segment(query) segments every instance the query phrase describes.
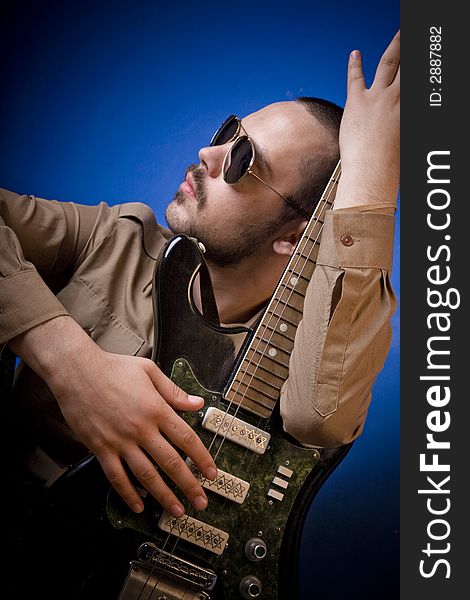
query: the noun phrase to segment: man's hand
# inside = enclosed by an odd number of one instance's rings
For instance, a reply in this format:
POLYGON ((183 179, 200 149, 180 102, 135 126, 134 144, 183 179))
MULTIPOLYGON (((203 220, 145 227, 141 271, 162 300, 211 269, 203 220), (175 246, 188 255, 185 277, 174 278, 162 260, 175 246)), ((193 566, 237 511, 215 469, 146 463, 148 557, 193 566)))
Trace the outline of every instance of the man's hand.
POLYGON ((377 203, 387 206, 395 206, 398 192, 399 178, 399 114, 400 86, 400 35, 398 31, 380 60, 373 83, 368 90, 365 84, 361 55, 357 50, 351 53, 348 68, 348 88, 347 99, 340 129, 340 150, 342 173, 335 201, 335 208, 340 208, 377 203))
POLYGON ((83 443, 95 454, 112 485, 132 510, 139 512, 143 509, 142 500, 123 467, 125 462, 141 484, 174 516, 181 516, 184 512, 183 506, 161 477, 158 468, 167 474, 184 493, 198 511, 207 507, 207 498, 201 486, 170 441, 192 459, 205 477, 213 480, 216 476, 216 466, 208 451, 194 431, 174 410, 199 410, 203 405, 203 398, 189 396, 179 388, 149 359, 108 353, 100 349, 70 317, 57 317, 19 336, 10 345, 46 382, 54 395, 68 424, 83 443), (35 359, 39 347, 40 360, 35 359))

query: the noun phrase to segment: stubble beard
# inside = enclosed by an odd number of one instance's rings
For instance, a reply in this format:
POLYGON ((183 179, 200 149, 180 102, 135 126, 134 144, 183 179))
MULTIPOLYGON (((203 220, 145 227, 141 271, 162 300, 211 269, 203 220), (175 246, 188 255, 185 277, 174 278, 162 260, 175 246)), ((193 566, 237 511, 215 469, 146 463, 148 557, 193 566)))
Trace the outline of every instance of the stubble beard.
POLYGON ((227 231, 221 229, 208 226, 204 218, 204 210, 207 204, 207 193, 205 185, 205 171, 197 165, 190 165, 186 171, 191 173, 194 184, 196 211, 195 215, 187 215, 184 219, 177 208, 189 200, 179 188, 172 201, 167 207, 165 215, 168 226, 175 235, 180 233, 193 237, 202 242, 206 250, 204 255, 206 261, 220 268, 232 268, 257 254, 261 247, 279 228, 279 223, 277 219, 259 223, 249 222, 240 215, 240 220, 227 231))

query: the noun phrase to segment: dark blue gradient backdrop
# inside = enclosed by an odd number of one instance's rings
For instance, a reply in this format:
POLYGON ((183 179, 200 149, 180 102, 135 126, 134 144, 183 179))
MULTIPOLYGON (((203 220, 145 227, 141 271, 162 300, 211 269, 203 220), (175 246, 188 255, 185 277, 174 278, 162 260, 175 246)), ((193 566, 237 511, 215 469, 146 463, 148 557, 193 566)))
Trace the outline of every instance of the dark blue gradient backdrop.
MULTIPOLYGON (((271 102, 307 95, 323 96, 344 106, 346 95, 346 69, 349 52, 358 47, 363 53, 367 81, 370 85, 379 58, 399 26, 399 0, 340 2, 291 1, 168 3, 146 0, 129 2, 81 1, 58 2, 10 0, 1 8, 0 186, 21 193, 84 203, 142 201, 151 205, 162 222, 165 206, 179 186, 187 164, 197 162, 197 150, 207 143, 216 127, 231 112, 243 116, 271 102)), ((398 598, 399 472, 399 315, 393 317, 394 337, 388 361, 375 386, 375 395, 363 434, 344 461, 321 490, 311 508, 304 529, 301 559, 302 599, 398 598)), ((395 291, 399 294, 399 238, 397 230, 393 280, 395 291)))

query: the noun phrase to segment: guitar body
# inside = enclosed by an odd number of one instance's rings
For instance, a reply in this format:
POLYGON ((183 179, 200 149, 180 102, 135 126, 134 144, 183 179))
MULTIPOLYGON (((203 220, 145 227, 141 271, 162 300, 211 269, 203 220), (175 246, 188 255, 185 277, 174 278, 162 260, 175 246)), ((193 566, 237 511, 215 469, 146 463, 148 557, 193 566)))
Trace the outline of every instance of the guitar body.
POLYGON ((281 420, 276 409, 267 420, 225 400, 224 392, 255 332, 245 327, 224 328, 218 322, 211 290, 206 290, 203 300, 204 316, 194 306, 192 291, 196 277, 206 268, 198 245, 182 234, 168 242, 153 281, 158 335, 153 359, 176 384, 189 393, 205 397, 205 407, 197 413, 181 413, 216 458, 219 476, 215 482, 206 482, 209 507, 200 513, 194 511, 171 482, 173 488, 185 506, 186 514, 180 519, 165 516, 160 505, 149 496, 144 499, 145 511, 138 515, 131 512, 111 488, 94 457, 87 458, 61 476, 49 490, 42 505, 43 512, 34 516, 27 554, 35 559, 30 574, 39 573, 33 587, 38 593, 44 581, 47 598, 144 600, 237 600, 241 598, 296 599, 298 594, 298 558, 302 528, 306 513, 318 489, 349 450, 349 446, 331 450, 304 449, 283 432, 281 420), (234 442, 226 433, 235 426, 253 441, 244 446, 234 442), (213 430, 204 425, 213 410, 213 430))

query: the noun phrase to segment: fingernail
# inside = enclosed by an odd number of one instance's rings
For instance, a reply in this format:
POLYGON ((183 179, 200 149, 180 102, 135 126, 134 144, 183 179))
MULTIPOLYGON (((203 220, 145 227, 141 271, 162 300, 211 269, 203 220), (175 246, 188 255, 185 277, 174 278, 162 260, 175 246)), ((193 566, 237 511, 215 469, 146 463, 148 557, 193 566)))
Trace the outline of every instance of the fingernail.
POLYGON ((190 402, 200 404, 203 399, 203 398, 199 396, 189 395, 188 394, 188 399, 190 402))
POLYGON ((351 53, 351 58, 354 59, 359 59, 361 54, 359 50, 353 50, 351 53))
POLYGON ((173 504, 170 509, 170 513, 175 517, 181 517, 184 513, 184 509, 182 505, 178 504, 173 504))
POLYGON ((198 496, 193 499, 192 503, 195 509, 198 510, 204 510, 207 506, 207 499, 203 496, 198 496))
POLYGON ((216 479, 218 473, 217 469, 213 467, 209 467, 206 471, 205 473, 205 477, 208 479, 212 480, 216 479))
POLYGON ((138 503, 137 503, 132 506, 132 510, 137 513, 141 513, 142 512, 144 508, 142 504, 138 503))

